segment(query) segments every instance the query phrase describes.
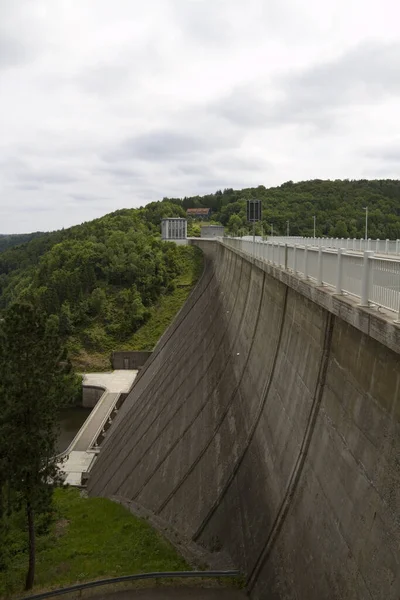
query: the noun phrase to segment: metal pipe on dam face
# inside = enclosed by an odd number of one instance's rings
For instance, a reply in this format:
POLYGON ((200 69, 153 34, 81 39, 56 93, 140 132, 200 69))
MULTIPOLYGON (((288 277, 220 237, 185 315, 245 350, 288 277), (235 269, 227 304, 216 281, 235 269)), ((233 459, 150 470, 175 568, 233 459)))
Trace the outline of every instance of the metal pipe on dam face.
POLYGON ((89 494, 118 498, 141 506, 187 538, 211 550, 221 548, 246 575, 251 598, 270 600, 398 600, 400 596, 400 329, 381 316, 292 277, 212 241, 198 241, 206 256, 205 270, 199 283, 169 329, 163 335, 109 431, 88 481, 89 494))

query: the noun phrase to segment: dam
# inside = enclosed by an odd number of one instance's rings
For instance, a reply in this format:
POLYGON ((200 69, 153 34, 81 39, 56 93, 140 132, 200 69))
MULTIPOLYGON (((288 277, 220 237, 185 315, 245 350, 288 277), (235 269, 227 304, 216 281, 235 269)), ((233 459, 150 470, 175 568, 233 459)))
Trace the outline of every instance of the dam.
POLYGON ((88 493, 140 506, 187 540, 216 553, 224 551, 245 575, 249 597, 262 600, 398 600, 400 596, 400 326, 383 311, 359 306, 354 300, 231 247, 219 241, 195 241, 206 255, 202 278, 145 365, 110 428, 88 478, 88 493))

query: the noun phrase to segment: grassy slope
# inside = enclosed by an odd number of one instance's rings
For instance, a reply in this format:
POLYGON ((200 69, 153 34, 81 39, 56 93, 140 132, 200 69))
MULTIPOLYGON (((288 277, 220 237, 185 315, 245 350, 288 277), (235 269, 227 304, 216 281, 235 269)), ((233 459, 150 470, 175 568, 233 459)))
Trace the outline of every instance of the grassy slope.
POLYGON ((170 324, 186 300, 201 274, 203 267, 203 256, 199 250, 193 263, 188 261, 186 270, 176 279, 174 292, 161 297, 157 304, 150 309, 150 316, 146 323, 128 339, 123 342, 119 342, 117 346, 112 340, 108 339, 103 352, 93 352, 80 348, 71 353, 71 359, 74 366, 77 370, 86 372, 95 371, 106 371, 111 369, 110 360, 111 351, 120 349, 145 351, 152 350, 163 333, 170 324))
POLYGON ((187 270, 176 279, 176 289, 170 294, 162 297, 157 305, 151 309, 151 315, 149 319, 124 345, 124 349, 147 351, 152 350, 161 336, 173 320, 179 310, 182 307, 201 274, 203 267, 203 256, 199 253, 196 257, 194 264, 189 266, 187 270))
MULTIPOLYGON (((56 520, 49 534, 38 537, 37 552, 36 584, 33 592, 71 585, 78 582, 141 572, 185 570, 191 569, 174 548, 144 521, 133 516, 123 507, 106 499, 98 498, 82 498, 78 490, 73 488, 55 490, 56 520)), ((26 536, 18 533, 19 544, 14 543, 14 555, 11 566, 6 573, 0 573, 0 597, 4 598, 10 595, 20 592, 23 588, 27 565, 26 536)))

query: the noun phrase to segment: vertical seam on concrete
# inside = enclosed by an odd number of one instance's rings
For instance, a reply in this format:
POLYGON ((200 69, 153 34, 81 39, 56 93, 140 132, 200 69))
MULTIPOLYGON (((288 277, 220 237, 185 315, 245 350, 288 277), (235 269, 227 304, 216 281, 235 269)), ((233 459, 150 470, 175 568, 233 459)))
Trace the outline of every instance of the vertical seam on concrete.
POLYGON ((261 400, 259 410, 252 428, 250 432, 241 455, 237 461, 225 485, 220 494, 213 504, 204 520, 202 522, 192 537, 195 542, 199 537, 205 528, 220 504, 223 498, 228 490, 242 463, 254 436, 256 430, 263 412, 273 378, 279 352, 285 319, 288 293, 288 287, 285 285, 285 290, 283 307, 279 333, 276 346, 273 363, 270 376, 264 392, 261 396, 261 400))
POLYGON ((192 297, 201 285, 207 273, 208 268, 211 268, 212 262, 210 259, 205 259, 203 271, 201 276, 198 282, 194 288, 190 293, 184 304, 175 316, 174 319, 168 328, 160 338, 156 345, 148 363, 140 373, 140 378, 137 377, 130 391, 132 391, 137 383, 143 376, 165 346, 178 329, 182 326, 185 320, 190 314, 207 290, 215 276, 215 271, 213 268, 213 273, 197 298, 193 301, 192 297), (182 312, 191 301, 193 303, 188 311, 182 317, 181 314, 182 312), (178 319, 181 316, 179 323, 178 319))
MULTIPOLYGON (((158 515, 170 501, 177 491, 186 480, 204 455, 207 450, 214 439, 216 434, 219 430, 232 404, 234 398, 240 386, 241 381, 245 372, 254 342, 255 334, 260 314, 264 290, 264 281, 265 275, 263 275, 263 283, 255 325, 251 343, 246 361, 243 367, 240 378, 235 388, 232 393, 230 401, 227 405, 220 419, 218 424, 208 442, 181 480, 161 505, 154 513, 158 515)), ((250 287, 249 287, 245 305, 243 306, 242 319, 245 313, 250 293, 250 287)), ((241 327, 239 327, 237 334, 235 337, 235 342, 238 337, 241 327)), ((231 347, 234 348, 234 342, 231 347)))
MULTIPOLYGON (((196 305, 201 299, 210 286, 213 280, 217 280, 215 272, 215 265, 213 261, 206 257, 205 260, 205 267, 198 283, 187 299, 184 305, 178 313, 173 321, 164 333, 157 344, 148 364, 143 371, 144 374, 152 365, 154 361, 158 358, 160 353, 182 325, 187 317, 194 313, 196 305), (190 304, 192 295, 201 287, 202 281, 210 268, 212 273, 208 281, 196 299, 190 304), (187 312, 177 324, 176 322, 178 316, 185 308, 187 312), (190 305, 190 308, 186 308, 190 305)), ((206 309, 207 303, 196 320, 191 326, 189 331, 184 332, 186 336, 190 335, 191 330, 195 330, 197 323, 201 318, 206 309)), ((146 392, 153 381, 152 377, 141 391, 137 400, 139 401, 146 392)), ((176 364, 177 358, 173 352, 173 358, 164 360, 162 364, 164 368, 168 368, 168 361, 172 361, 176 364)), ((136 386, 136 382, 130 391, 131 392, 136 386)))
MULTIPOLYGON (((120 439, 125 435, 126 431, 130 429, 129 421, 127 418, 119 429, 120 439)), ((131 433, 134 436, 149 414, 149 410, 147 412, 131 433)), ((130 446, 129 450, 120 463, 119 470, 121 469, 122 464, 131 457, 131 453, 136 444, 134 446, 130 446)), ((228 320, 227 320, 225 329, 228 330, 231 318, 237 301, 238 295, 236 295, 234 301, 234 305, 232 309, 228 320)), ((166 384, 166 380, 164 378, 159 384, 156 390, 152 389, 152 393, 158 393, 159 388, 165 388, 166 384)), ((240 273, 239 278, 241 278, 244 260, 235 256, 235 266, 240 259, 240 273)), ((190 332, 191 331, 186 331, 186 337, 191 340, 190 348, 193 348, 195 353, 197 347, 194 342, 193 338, 188 337, 190 332)), ((200 314, 200 315, 191 329, 195 330, 195 326, 202 318, 202 316, 207 308, 208 304, 206 306, 200 314)), ((185 356, 183 363, 179 363, 182 369, 193 353, 187 354, 185 356)), ((154 418, 152 423, 158 418, 160 414, 166 407, 171 398, 168 400, 154 418)), ((110 482, 117 473, 113 473, 106 484, 102 487, 102 491, 104 491, 110 483, 110 482)), ((218 313, 216 313, 207 328, 207 332, 212 326, 216 318, 218 318, 218 313)), ((148 389, 153 381, 152 379, 141 393, 141 397, 144 393, 148 393, 148 389)), ((149 405, 142 403, 139 412, 140 417, 142 412, 149 405)), ((176 355, 173 353, 173 358, 174 362, 179 362, 176 355)), ((124 449, 124 445, 122 445, 118 452, 117 457, 124 449)), ((128 474, 117 489, 119 490, 124 481, 130 476, 128 474)), ((167 361, 164 361, 162 366, 165 368, 167 361)), ((219 345, 223 342, 223 335, 221 341, 219 345)), ((212 343, 211 339, 207 347, 212 343)), ((143 435, 142 435, 138 442, 142 439, 143 435)), ((184 379, 181 385, 183 385, 185 380, 184 379)), ((114 458, 109 460, 115 460, 115 455, 114 458)), ((136 414, 136 421, 138 417, 136 414)), ((214 273, 212 277, 215 277, 214 273)), ((150 428, 148 427, 146 431, 150 428)))
MULTIPOLYGON (((135 499, 142 492, 144 488, 155 474, 187 432, 198 417, 210 399, 211 392, 202 406, 193 417, 189 424, 175 442, 171 446, 167 452, 154 468, 151 474, 147 478, 140 488, 134 495, 132 499, 135 499)), ((128 477, 129 477, 134 469, 138 466, 152 448, 157 439, 155 439, 145 450, 132 468, 130 472, 117 489, 117 493, 128 477)), ((164 432, 174 419, 176 414, 182 407, 185 403, 186 398, 184 396, 181 402, 174 412, 158 433, 157 438, 164 432)), ((150 428, 167 406, 172 397, 169 399, 137 441, 135 445, 130 448, 131 453, 137 445, 145 436, 150 428)), ((194 388, 208 375, 208 367, 213 361, 212 355, 209 362, 202 376, 194 383, 194 388)), ((235 298, 234 306, 226 323, 225 331, 228 331, 238 295, 235 298)), ((173 394, 173 397, 178 391, 183 386, 188 382, 185 378, 173 394)), ((225 368, 221 373, 217 382, 212 391, 217 387, 224 374, 225 368)), ((223 343, 225 334, 222 335, 216 353, 223 343)), ((206 349, 212 344, 213 337, 206 349)), ((208 328, 209 330, 214 320, 208 328)))
MULTIPOLYGON (((149 381, 141 391, 139 396, 137 400, 139 402, 141 399, 141 406, 139 410, 139 415, 145 409, 147 405, 143 396, 147 393, 149 387, 153 382, 153 377, 149 381)), ((192 312, 197 302, 201 299, 203 295, 209 287, 211 283, 215 276, 214 272, 210 278, 203 290, 196 300, 191 308, 182 320, 181 322, 182 324, 188 314, 192 312)), ((119 431, 120 437, 125 434, 125 429, 129 429, 129 421, 126 419, 121 423, 122 427, 119 427, 119 431)), ((171 333, 169 339, 175 333, 177 328, 175 328, 171 333)), ((135 391, 133 386, 129 392, 129 395, 135 391)), ((197 322, 197 320, 190 329, 195 329, 197 322)), ((164 368, 168 363, 167 361, 163 361, 164 368)), ((100 477, 104 473, 104 469, 99 473, 100 477)), ((93 479, 91 479, 91 489, 93 486, 93 479)), ((172 360, 176 361, 176 356, 174 355, 172 360)), ((137 403, 135 408, 138 409, 137 403)), ((212 323, 208 326, 211 327, 212 323)), ((157 358, 158 354, 154 357, 157 358)), ((151 363, 147 366, 150 367, 151 363)), ((139 424, 136 429, 141 425, 139 424)), ((161 384, 157 387, 160 387, 162 384, 161 384)), ((106 449, 109 446, 105 446, 106 449)), ((202 315, 204 311, 200 314, 202 315)), ((112 459, 115 460, 115 457, 112 459)), ((170 327, 172 327, 172 323, 170 327)))
POLYGON ((248 576, 247 583, 248 590, 251 591, 255 585, 257 576, 269 557, 274 547, 287 516, 302 474, 314 431, 322 399, 326 381, 326 377, 331 349, 332 335, 335 317, 332 313, 327 313, 323 351, 320 363, 316 386, 313 401, 311 408, 303 441, 286 491, 269 535, 251 572, 248 576))

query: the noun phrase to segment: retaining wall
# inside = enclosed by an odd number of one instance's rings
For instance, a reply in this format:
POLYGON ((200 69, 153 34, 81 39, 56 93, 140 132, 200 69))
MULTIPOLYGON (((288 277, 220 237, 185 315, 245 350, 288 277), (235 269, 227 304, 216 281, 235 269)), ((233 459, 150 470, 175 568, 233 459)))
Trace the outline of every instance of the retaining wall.
POLYGON ((100 386, 92 385, 82 385, 82 406, 86 408, 94 408, 101 397, 105 392, 105 388, 100 386))
POLYGON ((92 495, 115 496, 138 503, 175 527, 181 534, 213 550, 224 549, 246 574, 251 598, 278 600, 398 600, 400 591, 400 330, 380 315, 355 307, 351 303, 256 261, 252 261, 214 242, 196 241, 206 254, 204 275, 170 328, 165 332, 114 421, 89 478, 88 489, 92 495))
POLYGON ((143 367, 148 359, 152 353, 151 351, 146 352, 146 351, 141 352, 139 351, 113 351, 111 357, 111 361, 113 370, 126 369, 136 370, 143 367))

